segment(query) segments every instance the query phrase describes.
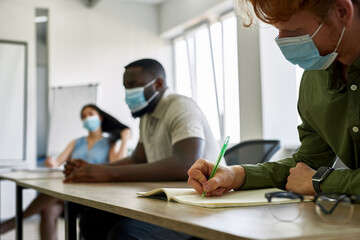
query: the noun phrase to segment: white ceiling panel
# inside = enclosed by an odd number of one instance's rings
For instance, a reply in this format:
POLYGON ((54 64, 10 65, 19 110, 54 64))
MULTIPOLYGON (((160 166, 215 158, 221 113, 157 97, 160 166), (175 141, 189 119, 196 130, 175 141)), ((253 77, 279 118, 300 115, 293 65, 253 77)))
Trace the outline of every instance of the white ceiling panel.
POLYGON ((167 0, 122 0, 120 1, 129 2, 137 2, 151 4, 157 4, 165 2, 167 0))

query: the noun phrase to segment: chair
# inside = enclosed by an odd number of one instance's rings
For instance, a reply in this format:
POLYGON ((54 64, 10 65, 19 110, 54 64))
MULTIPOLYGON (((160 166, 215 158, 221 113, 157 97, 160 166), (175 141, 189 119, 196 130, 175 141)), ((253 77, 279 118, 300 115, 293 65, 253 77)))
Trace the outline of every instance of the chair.
POLYGON ((226 161, 227 165, 251 164, 254 164, 266 162, 280 149, 280 140, 248 140, 250 141, 245 141, 238 144, 228 149, 225 154, 224 157, 226 161))

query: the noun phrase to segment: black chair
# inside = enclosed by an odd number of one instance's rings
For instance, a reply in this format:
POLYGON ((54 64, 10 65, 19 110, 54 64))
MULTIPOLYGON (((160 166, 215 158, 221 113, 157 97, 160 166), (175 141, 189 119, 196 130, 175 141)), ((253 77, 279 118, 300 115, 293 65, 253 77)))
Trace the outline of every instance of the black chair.
POLYGON ((248 140, 250 141, 245 141, 238 144, 228 149, 225 154, 224 157, 226 161, 227 165, 251 164, 254 164, 266 162, 280 149, 280 140, 248 140))

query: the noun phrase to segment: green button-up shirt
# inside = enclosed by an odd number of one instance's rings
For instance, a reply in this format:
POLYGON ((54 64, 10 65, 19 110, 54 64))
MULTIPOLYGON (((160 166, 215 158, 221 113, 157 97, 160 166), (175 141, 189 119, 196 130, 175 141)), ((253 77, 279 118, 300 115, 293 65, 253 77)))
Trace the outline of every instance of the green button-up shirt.
POLYGON ((255 165, 244 165, 246 173, 246 182, 242 189, 272 187, 285 188, 286 183, 290 168, 295 166, 299 162, 304 162, 315 170, 322 166, 332 166, 335 156, 339 157, 349 169, 335 170, 329 175, 321 185, 322 192, 340 192, 345 193, 360 194, 360 75, 360 57, 349 67, 347 83, 343 79, 341 72, 341 66, 337 61, 327 70, 305 71, 302 77, 299 94, 298 106, 298 110, 303 123, 298 128, 301 145, 299 149, 292 157, 275 162, 271 162, 255 165))

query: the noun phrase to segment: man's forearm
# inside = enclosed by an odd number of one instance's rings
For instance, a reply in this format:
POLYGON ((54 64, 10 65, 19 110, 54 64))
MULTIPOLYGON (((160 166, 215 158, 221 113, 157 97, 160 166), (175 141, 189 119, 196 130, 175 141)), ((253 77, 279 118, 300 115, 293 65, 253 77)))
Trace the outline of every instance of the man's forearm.
POLYGON ((251 189, 258 188, 275 187, 285 189, 286 181, 287 177, 289 174, 289 169, 296 166, 295 160, 291 158, 287 158, 279 161, 273 162, 268 162, 261 164, 254 165, 252 164, 243 164, 246 174, 246 179, 245 184, 240 189, 251 189))
POLYGON ((119 165, 112 167, 109 170, 108 169, 111 181, 185 181, 187 178, 187 171, 190 166, 181 162, 178 160, 167 158, 154 163, 137 164, 125 165, 119 165))
POLYGON ((360 179, 360 169, 355 170, 349 169, 336 169, 329 175, 321 185, 321 189, 322 191, 327 193, 332 192, 338 192, 351 194, 355 194, 359 195, 360 193, 360 189, 359 185, 360 179))
POLYGON ((132 157, 126 157, 128 158, 124 158, 120 160, 114 162, 103 164, 106 166, 111 166, 111 167, 115 166, 119 166, 126 165, 135 164, 135 163, 132 157))

